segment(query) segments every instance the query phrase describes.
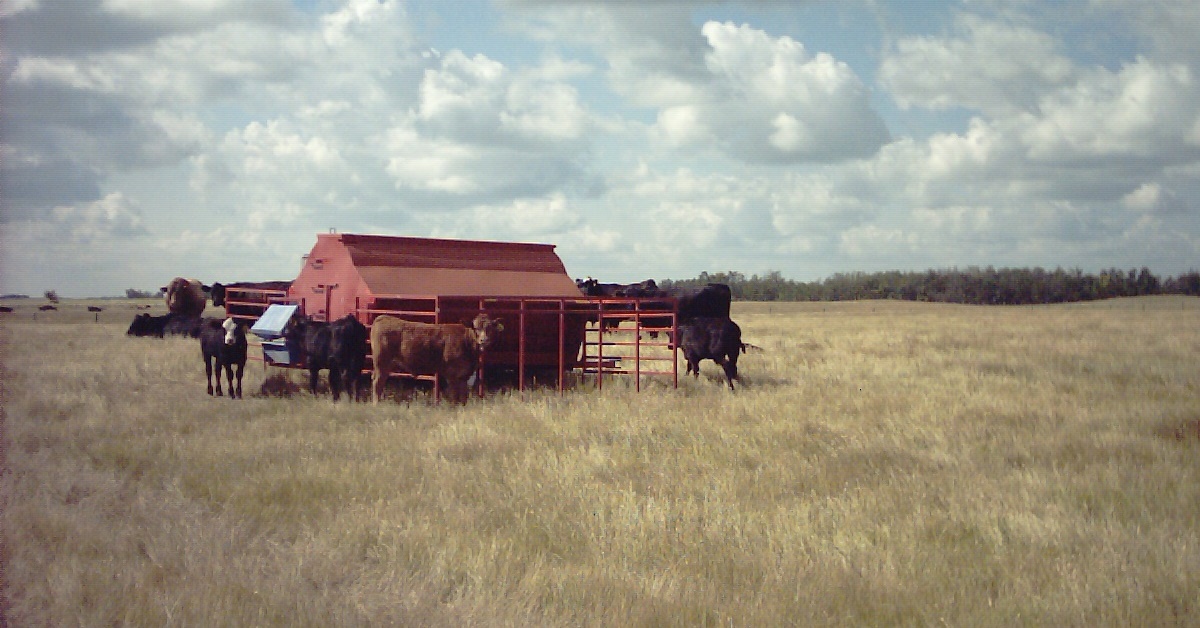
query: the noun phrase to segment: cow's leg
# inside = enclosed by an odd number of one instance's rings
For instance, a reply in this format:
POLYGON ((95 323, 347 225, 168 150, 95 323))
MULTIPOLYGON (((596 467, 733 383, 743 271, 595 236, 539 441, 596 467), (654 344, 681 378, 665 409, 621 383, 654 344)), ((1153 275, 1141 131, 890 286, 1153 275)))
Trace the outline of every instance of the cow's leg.
POLYGON ((226 361, 224 364, 224 369, 228 387, 229 395, 231 399, 236 399, 236 391, 234 379, 233 366, 233 362, 226 361))
POLYGON ((335 364, 331 364, 329 370, 329 378, 333 401, 336 402, 340 399, 342 385, 341 376, 341 368, 335 364))
POLYGON ((361 368, 357 369, 352 368, 348 369, 344 377, 344 385, 345 391, 348 396, 350 401, 354 402, 358 401, 359 382, 361 374, 361 368))
POLYGON ((360 374, 361 369, 357 370, 353 368, 346 368, 343 373, 343 387, 349 402, 354 402, 358 401, 358 393, 360 374))
MULTIPOLYGON (((208 396, 212 396, 214 392, 212 381, 212 377, 213 365, 211 356, 204 356, 206 373, 207 391, 208 396)), ((219 372, 218 374, 218 384, 219 382, 219 372)))
POLYGON ((385 369, 381 369, 378 365, 373 369, 372 376, 372 399, 374 404, 378 404, 382 396, 388 375, 385 369))
POLYGON ((735 390, 733 380, 738 379, 736 360, 736 352, 733 357, 724 359, 721 364, 723 368, 728 384, 731 390, 735 390))
POLYGON ((463 377, 452 377, 446 378, 447 392, 451 402, 465 404, 469 398, 470 394, 467 378, 463 377))
POLYGON ((309 380, 310 384, 310 392, 315 395, 316 395, 319 376, 319 368, 311 367, 309 370, 310 376, 309 380))
MULTIPOLYGON (((239 362, 235 365, 236 383, 236 399, 242 399, 242 383, 244 367, 245 362, 239 362)), ((230 384, 231 394, 233 393, 234 387, 232 381, 230 384)))
POLYGON ((221 374, 223 366, 222 362, 219 356, 214 358, 214 366, 215 396, 223 396, 221 377, 221 374))

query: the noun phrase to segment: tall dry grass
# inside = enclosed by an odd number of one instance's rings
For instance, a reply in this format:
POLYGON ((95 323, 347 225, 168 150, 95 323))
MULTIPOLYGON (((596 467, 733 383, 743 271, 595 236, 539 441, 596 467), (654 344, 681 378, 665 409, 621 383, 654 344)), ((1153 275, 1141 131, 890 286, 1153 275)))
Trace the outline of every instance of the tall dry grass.
POLYGON ((266 370, 252 363, 244 401, 207 398, 196 341, 125 338, 125 322, 9 318, 0 326, 6 470, 0 480, 6 610, 13 625, 893 625, 1200 625, 1200 301, 1157 298, 1056 307, 988 308, 873 302, 838 304, 734 304, 746 340, 762 348, 742 356, 743 388, 731 395, 713 363, 675 389, 654 378, 638 394, 628 382, 606 382, 601 392, 585 384, 561 396, 552 391, 502 393, 459 407, 425 403, 334 405, 327 396, 254 397, 266 370))

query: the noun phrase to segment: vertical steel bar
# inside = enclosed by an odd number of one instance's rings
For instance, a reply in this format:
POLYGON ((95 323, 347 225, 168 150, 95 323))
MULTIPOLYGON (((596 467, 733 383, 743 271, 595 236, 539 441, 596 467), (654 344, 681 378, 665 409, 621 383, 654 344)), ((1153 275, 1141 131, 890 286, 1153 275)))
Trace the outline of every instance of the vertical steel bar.
MULTIPOLYGON (((434 372, 433 379, 434 399, 435 403, 440 403, 440 379, 441 381, 440 372, 434 372)), ((440 296, 434 296, 434 323, 438 324, 442 323, 441 316, 441 307, 440 296)))
POLYGON ((566 299, 559 299, 559 325, 558 329, 559 333, 558 344, 558 360, 557 387, 561 397, 564 393, 565 361, 565 345, 566 339, 565 332, 566 314, 565 316, 566 299))
POLYGON ((678 305, 677 301, 673 308, 671 321, 672 329, 671 335, 672 361, 673 386, 678 389, 678 350, 680 341, 678 327, 678 305))
POLYGON ((597 355, 597 389, 602 391, 603 379, 602 375, 603 371, 604 323, 604 302, 602 298, 599 302, 597 355))
POLYGON ((523 392, 525 388, 526 337, 526 299, 519 299, 519 328, 518 351, 518 391, 523 392))
POLYGON ((634 358, 635 384, 635 391, 640 392, 641 375, 640 362, 641 344, 640 346, 641 334, 641 302, 640 299, 635 302, 635 322, 634 329, 635 337, 634 344, 635 354, 634 358))

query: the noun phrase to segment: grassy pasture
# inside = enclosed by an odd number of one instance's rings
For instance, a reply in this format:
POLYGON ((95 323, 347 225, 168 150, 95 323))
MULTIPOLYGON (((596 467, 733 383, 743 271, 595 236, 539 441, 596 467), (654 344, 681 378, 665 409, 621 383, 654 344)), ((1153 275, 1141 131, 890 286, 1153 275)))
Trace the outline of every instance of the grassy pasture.
POLYGON ((461 408, 424 402, 342 405, 303 392, 283 397, 256 396, 267 371, 251 362, 244 401, 208 398, 196 340, 125 338, 132 301, 105 301, 99 321, 75 300, 35 317, 33 299, 0 318, 0 441, 3 445, 0 503, 3 609, 11 625, 777 625, 1200 625, 1200 299, 1165 297, 1057 306, 999 308, 884 302, 794 304, 734 303, 734 318, 757 347, 740 362, 745 387, 731 395, 713 363, 675 389, 654 378, 638 394, 627 381, 557 392, 499 393, 461 408))

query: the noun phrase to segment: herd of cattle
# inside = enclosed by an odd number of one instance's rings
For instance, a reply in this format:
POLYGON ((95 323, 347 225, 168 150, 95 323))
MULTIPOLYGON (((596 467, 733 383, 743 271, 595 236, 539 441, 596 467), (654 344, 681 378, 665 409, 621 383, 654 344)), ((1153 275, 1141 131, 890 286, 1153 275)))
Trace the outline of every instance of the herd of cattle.
MULTIPOLYGON (((309 373, 309 388, 315 395, 321 369, 328 372, 330 390, 336 402, 344 391, 352 401, 358 397, 359 380, 369 351, 372 358, 372 400, 378 404, 391 372, 438 376, 445 382, 450 400, 465 402, 479 356, 504 329, 500 323, 481 313, 471 324, 428 324, 380 315, 368 329, 351 314, 330 323, 297 316, 288 322, 282 334, 289 347, 294 347, 309 373)), ((286 281, 205 286, 196 280, 177 278, 162 290, 169 313, 163 315, 137 314, 126 335, 160 337, 179 334, 199 339, 205 364, 208 395, 222 396, 221 374, 225 373, 230 397, 240 399, 242 375, 247 359, 247 324, 228 319, 201 316, 209 298, 216 306, 224 305, 225 290, 230 287, 286 288, 286 281)), ((598 297, 635 297, 655 310, 653 299, 669 297, 677 300, 678 348, 683 352, 688 373, 698 378, 700 361, 708 359, 722 366, 729 389, 734 389, 739 354, 747 350, 738 325, 730 319, 731 291, 726 284, 711 284, 695 290, 669 292, 658 288, 653 279, 633 284, 606 284, 590 279, 576 281, 583 295, 598 297)), ((618 300, 607 309, 608 314, 597 322, 606 328, 623 321, 622 308, 630 306, 618 300)), ((649 315, 640 317, 646 327, 669 327, 671 319, 649 315)))

